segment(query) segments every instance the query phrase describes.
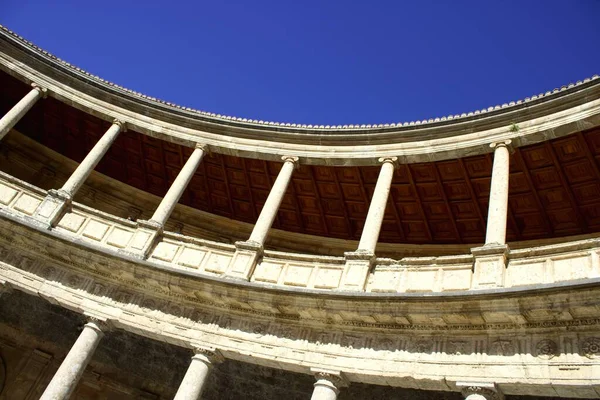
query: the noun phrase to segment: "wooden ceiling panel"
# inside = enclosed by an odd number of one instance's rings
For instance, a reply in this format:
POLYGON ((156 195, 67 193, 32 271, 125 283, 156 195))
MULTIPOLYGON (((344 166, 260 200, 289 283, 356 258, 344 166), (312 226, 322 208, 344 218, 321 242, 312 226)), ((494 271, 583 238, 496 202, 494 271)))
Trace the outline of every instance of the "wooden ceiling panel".
MULTIPOLYGON (((600 231, 600 129, 596 128, 551 141, 518 148, 510 157, 510 188, 507 233, 509 240, 535 239, 600 231)), ((484 239, 493 157, 488 154, 453 160, 399 166, 395 171, 380 236, 382 242, 411 243, 481 243, 484 239)), ((348 239, 359 239, 381 167, 334 167, 301 165, 295 172, 274 223, 277 228, 297 232, 348 239)), ((283 163, 241 158, 212 153, 205 156, 182 198, 181 203, 212 213, 253 223, 257 218, 283 163)), ((99 172, 146 191, 163 196, 193 150, 129 130, 121 133, 98 167, 99 172)), ((18 125, 17 129, 61 154, 80 162, 111 124, 79 111, 52 98, 36 104, 18 125)), ((3 95, 0 99, 0 112, 5 113, 28 92, 29 87, 0 72, 3 95)))

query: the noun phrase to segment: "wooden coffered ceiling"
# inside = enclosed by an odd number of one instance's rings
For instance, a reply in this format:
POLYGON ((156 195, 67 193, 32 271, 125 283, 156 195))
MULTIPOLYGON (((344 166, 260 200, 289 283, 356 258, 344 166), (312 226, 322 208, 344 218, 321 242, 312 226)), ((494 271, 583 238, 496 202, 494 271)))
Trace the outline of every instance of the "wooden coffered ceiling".
MULTIPOLYGON (((511 156, 508 235, 510 241, 566 236, 600 231, 600 128, 558 139, 517 149, 511 156)), ((432 163, 402 165, 396 170, 380 238, 380 242, 417 244, 428 243, 482 243, 484 239, 492 161, 492 155, 488 154, 432 163)), ((337 167, 301 166, 294 175, 274 224, 275 228, 314 235, 347 239, 359 239, 379 171, 379 167, 337 167)), ((246 222, 255 222, 280 168, 280 163, 212 154, 205 158, 182 198, 182 203, 211 213, 246 222)), ((192 150, 131 131, 121 134, 97 168, 99 172, 156 195, 163 196, 192 150)), ((78 162, 82 160, 109 124, 51 98, 37 103, 16 128, 48 147, 78 162)), ((28 86, 0 72, 0 112, 4 115, 28 90, 28 86)))

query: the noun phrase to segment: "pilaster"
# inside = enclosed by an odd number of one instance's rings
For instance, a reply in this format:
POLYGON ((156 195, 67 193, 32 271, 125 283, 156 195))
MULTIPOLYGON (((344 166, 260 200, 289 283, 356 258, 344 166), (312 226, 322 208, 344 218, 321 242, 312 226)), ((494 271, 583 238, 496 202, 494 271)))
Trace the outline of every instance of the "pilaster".
POLYGON ((235 243, 236 251, 233 257, 233 259, 225 273, 225 277, 233 279, 244 280, 249 280, 255 270, 256 266, 263 254, 264 247, 259 243, 251 241, 239 241, 235 243))

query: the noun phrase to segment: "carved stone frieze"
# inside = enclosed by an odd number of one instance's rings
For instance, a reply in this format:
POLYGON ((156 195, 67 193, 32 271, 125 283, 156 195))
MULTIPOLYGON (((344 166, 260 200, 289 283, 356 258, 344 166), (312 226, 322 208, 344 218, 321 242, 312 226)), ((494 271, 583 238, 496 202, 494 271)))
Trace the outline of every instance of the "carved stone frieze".
POLYGON ((490 347, 489 352, 492 355, 508 356, 512 356, 516 354, 516 348, 514 344, 511 340, 503 340, 499 339, 494 341, 490 343, 490 347))
POLYGON ((555 341, 548 339, 544 339, 537 342, 535 349, 537 357, 548 360, 553 358, 558 355, 558 347, 555 341))
POLYGON ((433 341, 429 339, 421 339, 413 342, 409 347, 410 351, 416 353, 429 354, 432 352, 433 348, 433 341))
POLYGON ((448 340, 447 345, 447 354, 455 355, 459 355, 468 354, 468 342, 463 340, 448 340))
POLYGON ((583 340, 581 344, 581 348, 582 354, 586 357, 591 359, 595 359, 600 358, 600 337, 591 337, 583 340))

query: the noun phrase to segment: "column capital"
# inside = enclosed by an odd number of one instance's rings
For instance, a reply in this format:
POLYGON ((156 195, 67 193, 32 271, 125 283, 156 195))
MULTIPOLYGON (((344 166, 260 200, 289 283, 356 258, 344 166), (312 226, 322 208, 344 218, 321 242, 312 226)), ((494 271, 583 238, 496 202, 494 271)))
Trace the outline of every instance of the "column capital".
POLYGON ((113 125, 118 125, 120 129, 122 132, 126 132, 127 131, 127 127, 126 123, 120 120, 115 118, 112 122, 113 125))
POLYGON ((395 167, 393 168, 398 168, 399 164, 398 161, 398 157, 394 156, 389 156, 391 157, 382 157, 378 159, 378 162, 382 164, 389 163, 393 165, 395 167))
POLYGON ((506 147, 511 153, 514 152, 514 149, 512 145, 512 140, 510 139, 506 139, 508 140, 503 140, 495 142, 490 143, 489 147, 490 146, 493 150, 494 149, 501 147, 506 147))
POLYGON ((289 162, 293 164, 295 169, 299 167, 299 157, 295 156, 282 156, 281 159, 285 162, 289 162))
MULTIPOLYGON (((319 381, 327 381, 330 385, 328 385, 337 391, 341 388, 349 386, 349 381, 341 371, 325 370, 323 369, 311 368, 311 372, 317 381, 315 385, 319 384, 319 381)), ((325 384, 324 382, 321 384, 325 384)))
POLYGON ((109 320, 105 318, 94 316, 87 316, 87 321, 84 327, 88 327, 102 334, 112 330, 113 327, 109 320))
POLYGON ((209 145, 202 143, 196 143, 195 148, 195 149, 199 149, 203 151, 205 154, 209 154, 210 153, 210 149, 209 145))
POLYGON ((504 396, 495 383, 457 382, 457 387, 461 389, 461 392, 466 399, 470 398, 474 400, 484 399, 487 400, 504 400, 504 396))
POLYGON ((37 90, 41 93, 43 99, 47 98, 47 94, 48 92, 47 88, 45 88, 34 82, 32 84, 31 82, 31 87, 37 90))
POLYGON ((222 362, 226 359, 224 357, 218 349, 214 347, 208 347, 200 345, 194 345, 194 355, 191 359, 197 359, 205 363, 212 364, 217 364, 222 362))

